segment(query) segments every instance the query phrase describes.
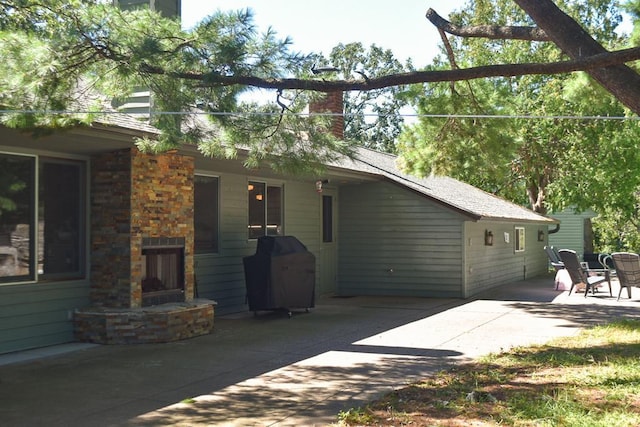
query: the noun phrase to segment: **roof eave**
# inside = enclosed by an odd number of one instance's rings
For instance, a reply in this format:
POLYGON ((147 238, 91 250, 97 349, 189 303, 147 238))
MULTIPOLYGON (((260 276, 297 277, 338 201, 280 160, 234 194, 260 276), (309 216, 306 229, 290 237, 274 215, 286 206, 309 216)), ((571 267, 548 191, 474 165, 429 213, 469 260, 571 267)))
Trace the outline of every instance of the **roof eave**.
POLYGON ((541 214, 536 214, 544 218, 539 220, 522 218, 495 217, 493 216, 479 216, 479 220, 488 221, 510 221, 522 223, 528 223, 545 224, 552 225, 560 223, 560 221, 547 217, 541 214))

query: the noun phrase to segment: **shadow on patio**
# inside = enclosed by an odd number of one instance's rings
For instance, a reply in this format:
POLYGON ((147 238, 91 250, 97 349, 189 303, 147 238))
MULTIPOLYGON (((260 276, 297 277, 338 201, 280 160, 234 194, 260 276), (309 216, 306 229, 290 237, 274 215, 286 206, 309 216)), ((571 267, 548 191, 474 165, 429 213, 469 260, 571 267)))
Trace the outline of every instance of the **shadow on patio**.
POLYGON ((217 318, 213 334, 189 340, 157 345, 103 346, 31 362, 0 367, 0 416, 7 425, 244 425, 325 425, 334 421, 339 410, 362 404, 384 393, 442 369, 453 363, 515 346, 545 342, 557 336, 576 334, 581 327, 619 317, 640 317, 638 300, 616 302, 615 297, 571 295, 552 289, 553 280, 544 277, 504 286, 469 300, 392 297, 321 298, 312 313, 294 314, 292 319, 278 312, 267 312, 255 317, 250 313, 217 318))

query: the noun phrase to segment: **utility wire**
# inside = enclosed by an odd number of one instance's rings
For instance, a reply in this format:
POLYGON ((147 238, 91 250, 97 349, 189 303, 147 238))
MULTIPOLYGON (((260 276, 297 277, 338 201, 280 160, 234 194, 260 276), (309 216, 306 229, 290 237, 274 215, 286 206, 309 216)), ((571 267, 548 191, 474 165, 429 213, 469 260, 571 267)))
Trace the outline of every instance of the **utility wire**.
MULTIPOLYGON (((362 116, 367 117, 384 117, 399 116, 405 118, 473 118, 496 119, 518 119, 573 120, 627 120, 636 121, 640 120, 640 116, 591 116, 569 115, 536 115, 518 114, 514 115, 480 114, 416 114, 409 113, 387 114, 363 113, 362 116)), ((211 112, 199 111, 195 112, 175 111, 155 111, 147 113, 136 113, 106 110, 108 111, 72 110, 0 110, 0 114, 32 114, 61 115, 78 115, 82 114, 99 115, 126 115, 134 117, 147 116, 178 115, 228 116, 280 116, 283 114, 276 112, 211 112)), ((285 114, 300 116, 353 116, 358 113, 306 113, 302 112, 298 113, 289 112, 285 114)))

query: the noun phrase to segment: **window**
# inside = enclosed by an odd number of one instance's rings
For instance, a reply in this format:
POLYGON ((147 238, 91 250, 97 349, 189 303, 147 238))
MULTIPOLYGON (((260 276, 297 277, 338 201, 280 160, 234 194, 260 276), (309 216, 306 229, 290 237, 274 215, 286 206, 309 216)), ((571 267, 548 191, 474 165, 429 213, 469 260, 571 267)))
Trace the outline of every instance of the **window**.
POLYGON ((332 196, 324 195, 322 197, 322 238, 323 243, 328 243, 333 242, 333 202, 332 204, 333 199, 332 196))
POLYGON ((525 249, 525 228, 523 227, 515 227, 515 252, 523 252, 525 249))
POLYGON ((9 155, 0 153, 0 282, 7 282, 33 279, 35 275, 35 243, 32 239, 35 235, 35 169, 36 161, 35 157, 9 155))
POLYGON ((84 261, 84 231, 85 227, 84 214, 85 205, 84 198, 85 189, 84 182, 84 169, 83 164, 76 162, 40 158, 38 221, 40 227, 39 234, 44 234, 44 243, 39 250, 44 256, 41 274, 43 278, 62 278, 62 276, 81 277, 84 261))
POLYGON ((248 185, 248 235, 249 239, 254 239, 266 235, 274 236, 283 234, 282 208, 283 194, 282 187, 276 186, 270 186, 262 182, 250 181, 248 185))
POLYGON ((267 223, 266 234, 270 236, 281 235, 282 233, 282 188, 274 186, 267 186, 267 199, 266 203, 267 207, 267 223))
POLYGON ((85 167, 83 162, 31 156, 24 156, 0 153, 0 283, 42 279, 69 279, 83 277, 85 264, 85 174, 85 167))
POLYGON ((195 237, 194 250, 196 254, 211 253, 217 253, 219 250, 218 245, 219 223, 219 177, 196 175, 194 181, 194 229, 195 237))

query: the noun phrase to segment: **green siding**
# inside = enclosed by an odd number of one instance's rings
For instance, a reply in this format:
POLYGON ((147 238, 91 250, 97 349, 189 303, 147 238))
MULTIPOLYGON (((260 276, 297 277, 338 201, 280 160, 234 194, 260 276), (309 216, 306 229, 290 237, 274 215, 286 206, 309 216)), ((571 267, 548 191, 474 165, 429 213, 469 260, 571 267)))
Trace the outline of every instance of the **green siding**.
MULTIPOLYGON (((326 186, 336 194, 337 214, 337 249, 338 257, 337 292, 343 295, 402 295, 440 297, 464 297, 499 284, 531 276, 539 270, 546 271, 546 257, 542 249, 544 242, 536 242, 537 226, 527 225, 527 251, 522 254, 514 254, 512 245, 497 245, 484 247, 482 239, 487 223, 470 223, 467 218, 414 192, 387 182, 370 182, 358 185, 344 184, 338 188, 326 186)), ((0 353, 73 341, 73 325, 69 315, 74 309, 89 306, 89 279, 70 282, 0 285, 0 353)), ((206 172, 220 176, 219 253, 194 256, 199 297, 218 301, 216 315, 246 311, 244 272, 242 258, 255 253, 255 242, 247 239, 247 175, 240 173, 218 173, 211 167, 206 172)), ((284 187, 284 233, 299 238, 316 257, 317 264, 321 257, 321 198, 312 181, 267 179, 270 184, 282 183, 284 187)), ((503 230, 512 230, 513 224, 494 223, 493 228, 496 239, 503 230)), ((316 265, 317 275, 323 270, 316 265)))
POLYGON ((0 353, 16 351, 74 341, 73 326, 69 316, 77 308, 89 305, 89 281, 72 281, 74 282, 31 283, 4 285, 0 286, 0 353))
POLYGON ((242 257, 252 254, 255 250, 255 244, 247 239, 247 176, 226 174, 220 177, 220 230, 219 253, 208 255, 195 255, 195 268, 198 285, 198 293, 200 297, 212 299, 218 302, 216 309, 219 314, 244 310, 245 305, 244 275, 242 261, 242 257))
MULTIPOLYGON (((247 239, 247 218, 248 214, 247 197, 247 176, 241 175, 225 174, 220 177, 220 237, 219 254, 195 255, 195 268, 198 285, 198 293, 200 297, 214 300, 218 303, 216 313, 225 314, 249 310, 246 304, 246 289, 244 276, 243 257, 255 254, 256 242, 247 239)), ((271 184, 284 183, 284 234, 296 236, 312 253, 319 248, 319 197, 312 182, 284 181, 266 180, 271 184)))
POLYGON ((310 182, 300 182, 292 181, 285 183, 285 234, 295 236, 313 253, 318 253, 320 242, 320 212, 321 196, 316 192, 314 183, 310 182))
POLYGON ((546 243, 537 241, 538 230, 546 230, 546 226, 527 224, 481 221, 477 223, 467 222, 465 229, 465 271, 466 277, 465 298, 496 286, 537 276, 547 272, 547 260, 543 248, 546 243), (525 228, 525 252, 515 252, 515 242, 514 231, 516 226, 525 228), (490 230, 494 236, 493 246, 484 246, 484 236, 485 230, 490 230), (509 242, 505 242, 504 233, 509 233, 509 242))
POLYGON ((543 248, 546 243, 537 241, 538 229, 546 231, 546 226, 505 222, 471 221, 427 199, 389 183, 372 183, 364 185, 341 187, 340 223, 339 290, 341 294, 411 295, 437 297, 468 297, 496 286, 544 274, 547 267, 543 248), (515 252, 515 226, 525 227, 525 252, 515 252), (484 246, 484 233, 487 228, 494 233, 494 246, 484 246), (509 232, 509 243, 504 241, 504 232, 509 232))
POLYGON ((409 191, 388 183, 379 182, 366 184, 340 187, 339 221, 339 292, 344 295, 357 294, 435 296, 461 296, 462 270, 461 244, 463 229, 463 221, 459 216, 409 191))
POLYGON ((549 234, 549 245, 554 246, 559 249, 570 249, 576 251, 581 258, 585 250, 585 236, 584 223, 585 219, 591 218, 596 216, 594 212, 590 211, 577 214, 571 209, 566 210, 550 216, 560 221, 560 228, 558 232, 553 234, 549 234))

